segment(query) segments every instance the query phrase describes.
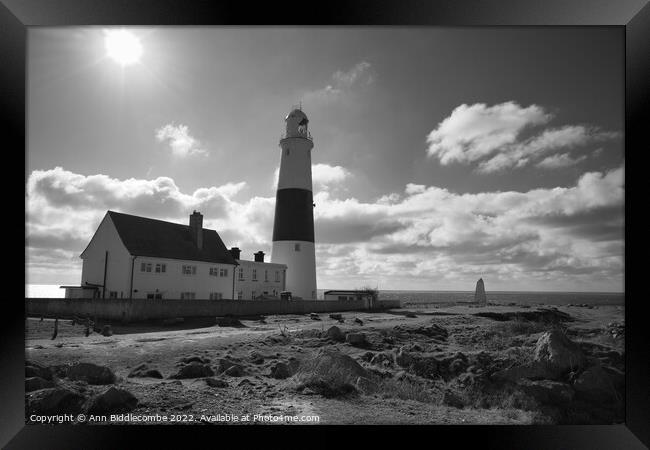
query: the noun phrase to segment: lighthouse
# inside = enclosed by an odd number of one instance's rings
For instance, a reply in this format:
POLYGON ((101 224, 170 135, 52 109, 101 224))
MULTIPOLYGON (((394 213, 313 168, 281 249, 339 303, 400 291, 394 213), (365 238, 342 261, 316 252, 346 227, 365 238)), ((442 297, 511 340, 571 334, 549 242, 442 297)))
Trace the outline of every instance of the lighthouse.
POLYGON ((291 291, 292 296, 316 300, 316 280, 314 236, 312 178, 311 169, 311 151, 313 147, 313 141, 308 129, 308 118, 300 108, 295 108, 285 117, 286 129, 279 142, 281 150, 280 166, 276 197, 271 262, 288 265, 286 274, 286 290, 291 291))

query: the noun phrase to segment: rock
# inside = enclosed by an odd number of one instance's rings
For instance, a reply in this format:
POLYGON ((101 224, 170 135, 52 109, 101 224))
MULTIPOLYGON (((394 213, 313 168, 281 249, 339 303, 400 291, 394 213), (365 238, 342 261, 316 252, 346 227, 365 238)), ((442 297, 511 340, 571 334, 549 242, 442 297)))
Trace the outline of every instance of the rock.
POLYGON ((210 366, 196 362, 191 362, 191 363, 181 367, 176 374, 171 375, 169 378, 176 379, 201 378, 214 376, 214 372, 210 366))
POLYGON ((335 341, 341 342, 345 340, 345 334, 341 331, 339 327, 335 326, 331 326, 326 332, 326 336, 330 339, 334 340, 335 341))
POLYGON ((46 380, 42 378, 38 377, 29 377, 31 378, 26 378, 25 383, 25 392, 29 392, 41 389, 50 388, 54 387, 54 383, 50 380, 46 380))
POLYGON ((347 333, 345 337, 346 342, 353 346, 359 347, 363 347, 367 345, 368 343, 366 339, 366 335, 362 333, 347 333))
POLYGON ((280 362, 271 367, 270 377, 277 379, 285 379, 291 377, 291 371, 288 365, 280 362))
POLYGON ((101 332, 102 335, 108 337, 113 335, 112 328, 110 325, 104 325, 101 332))
POLYGON ((550 371, 554 372, 553 378, 558 378, 563 374, 584 366, 586 362, 586 358, 579 346, 567 338, 564 333, 558 329, 554 329, 543 334, 537 341, 534 353, 534 361, 546 365, 550 371))
POLYGON ((610 401, 616 399, 616 393, 612 382, 607 374, 600 365, 596 365, 590 367, 578 376, 573 386, 577 394, 584 399, 597 403, 610 401))
POLYGON ((29 378, 32 377, 38 377, 47 380, 52 380, 53 376, 52 370, 45 366, 30 361, 26 361, 25 366, 25 376, 29 378))
POLYGON ((335 397, 348 394, 356 391, 355 383, 359 377, 365 378, 369 378, 368 372, 362 367, 351 357, 336 350, 328 349, 322 349, 310 358, 301 362, 295 375, 295 378, 298 383, 298 389, 308 388, 326 397, 335 397))
POLYGON ((360 319, 355 317, 354 319, 354 323, 356 323, 360 325, 363 325, 363 321, 360 319))
POLYGON ((223 373, 228 369, 233 366, 238 364, 228 359, 224 358, 220 358, 217 362, 217 367, 216 372, 219 374, 223 373))
POLYGON ((409 367, 414 363, 415 359, 409 352, 405 351, 404 347, 401 347, 397 352, 395 359, 395 362, 401 367, 409 367))
POLYGON ((203 363, 201 364, 206 364, 210 363, 210 359, 195 355, 185 357, 180 360, 180 362, 184 364, 188 364, 194 362, 203 363))
POLYGON ((362 392, 367 393, 372 393, 377 391, 378 385, 367 378, 363 377, 358 377, 355 383, 356 389, 362 392))
POLYGON ((316 313, 310 313, 310 315, 309 315, 312 320, 316 320, 319 321, 321 320, 319 315, 316 313))
POLYGON ((445 391, 443 395, 442 401, 444 405, 450 406, 456 408, 464 408, 465 404, 464 400, 457 394, 451 391, 445 391))
POLYGON ((76 363, 69 368, 67 372, 67 378, 71 380, 77 380, 84 381, 92 385, 102 385, 111 384, 116 381, 116 376, 110 368, 105 366, 101 366, 91 363, 85 363, 76 363))
POLYGON ((245 373, 243 366, 236 364, 235 364, 226 369, 223 373, 226 375, 235 377, 239 377, 244 375, 245 373))
POLYGON ((384 367, 391 367, 395 364, 394 363, 392 355, 388 354, 381 352, 383 353, 378 353, 374 355, 370 361, 370 363, 374 365, 378 365, 384 367))
POLYGON ((405 314, 405 317, 410 318, 417 318, 417 315, 415 313, 409 312, 405 314))
POLYGON ((474 300, 476 304, 481 305, 486 305, 487 303, 486 293, 485 291, 484 282, 481 277, 477 282, 475 290, 474 300))
POLYGON ((521 380, 518 384, 518 388, 527 395, 538 401, 539 403, 553 405, 566 404, 572 401, 575 393, 571 386, 565 383, 548 380, 528 381, 530 380, 521 380))
POLYGON ((557 373, 556 371, 552 370, 545 364, 534 362, 533 363, 511 367, 497 371, 492 374, 492 378, 496 380, 504 380, 516 382, 522 379, 530 379, 534 380, 545 379, 552 379, 556 377, 557 373))
POLYGON ((94 397, 89 401, 88 410, 88 414, 107 414, 128 412, 134 410, 138 403, 137 398, 127 390, 112 386, 102 393, 94 397))
POLYGON ((149 367, 146 363, 142 363, 131 370, 131 372, 126 376, 129 378, 137 377, 140 378, 154 378, 161 379, 164 377, 159 370, 149 367))
POLYGON ((252 352, 249 354, 249 358, 252 363, 258 365, 263 364, 265 360, 263 356, 260 353, 256 352, 252 352))
POLYGON ((339 321, 343 319, 342 315, 340 314, 329 314, 329 317, 332 319, 337 320, 339 321))
POLYGON ((63 387, 55 387, 55 388, 35 390, 26 396, 26 410, 27 416, 32 414, 45 415, 72 414, 77 414, 81 412, 83 405, 86 400, 84 396, 79 393, 63 387))
POLYGON ((216 388, 226 388, 230 385, 225 381, 217 378, 211 378, 209 377, 204 379, 204 380, 208 386, 216 388))

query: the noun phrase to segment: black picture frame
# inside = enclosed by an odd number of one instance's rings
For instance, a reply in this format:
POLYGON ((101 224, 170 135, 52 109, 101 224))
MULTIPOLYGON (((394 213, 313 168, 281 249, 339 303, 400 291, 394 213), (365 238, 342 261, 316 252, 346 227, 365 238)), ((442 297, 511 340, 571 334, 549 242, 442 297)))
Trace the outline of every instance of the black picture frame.
MULTIPOLYGON (((645 134, 650 106, 650 7, 647 0, 447 0, 443 1, 403 0, 330 1, 326 3, 270 2, 157 0, 0 0, 0 105, 5 142, 14 142, 13 152, 26 147, 25 121, 26 117, 25 89, 27 28, 41 26, 112 25, 396 25, 443 26, 618 26, 625 34, 625 64, 626 72, 625 101, 625 147, 626 165, 625 228, 626 358, 626 425, 578 426, 437 426, 433 431, 426 426, 422 437, 431 444, 440 445, 446 441, 463 448, 469 441, 484 448, 544 449, 548 448, 631 449, 650 445, 650 390, 650 356, 647 324, 643 309, 645 291, 641 287, 640 267, 634 264, 634 257, 647 255, 641 241, 632 245, 632 227, 642 227, 645 186, 643 151, 647 149, 645 134)), ((29 448, 131 448, 140 438, 153 445, 153 440, 170 444, 180 437, 185 447, 198 446, 197 436, 211 431, 223 436, 224 427, 94 426, 24 426, 24 303, 11 294, 3 300, 2 333, 0 359, 0 445, 8 449, 29 448)), ((20 245, 20 220, 15 218, 20 202, 5 218, 5 239, 20 245)), ((270 427, 225 427, 246 439, 270 427)), ((383 432, 396 433, 391 427, 373 428, 362 433, 381 436, 383 432)), ((24 288, 6 283, 12 293, 24 288)), ((26 160, 24 182, 28 176, 26 160)), ((9 170, 17 178, 18 170, 9 170)), ((6 180, 6 186, 18 186, 6 180)))

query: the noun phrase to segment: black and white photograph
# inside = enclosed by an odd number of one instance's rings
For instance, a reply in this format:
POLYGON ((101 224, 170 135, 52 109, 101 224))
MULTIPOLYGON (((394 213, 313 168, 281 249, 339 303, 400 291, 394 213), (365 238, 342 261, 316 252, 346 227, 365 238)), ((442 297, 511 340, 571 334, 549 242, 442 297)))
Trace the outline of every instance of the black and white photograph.
POLYGON ((255 26, 45 26, 28 28, 26 63, 25 312, 25 425, 384 425, 608 425, 625 423, 625 290, 625 33, 618 27, 255 26))

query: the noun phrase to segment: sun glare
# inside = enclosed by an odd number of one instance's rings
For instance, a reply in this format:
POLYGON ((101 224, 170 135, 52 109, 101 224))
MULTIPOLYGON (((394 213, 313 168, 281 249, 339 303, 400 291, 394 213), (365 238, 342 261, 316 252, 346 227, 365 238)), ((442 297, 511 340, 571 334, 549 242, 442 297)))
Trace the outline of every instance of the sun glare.
POLYGON ((118 30, 104 30, 107 55, 115 61, 123 66, 131 65, 139 61, 142 54, 143 50, 140 40, 135 34, 123 29, 118 30))

